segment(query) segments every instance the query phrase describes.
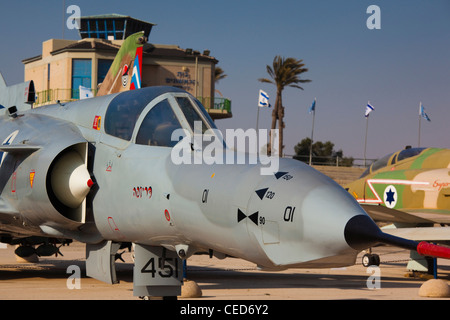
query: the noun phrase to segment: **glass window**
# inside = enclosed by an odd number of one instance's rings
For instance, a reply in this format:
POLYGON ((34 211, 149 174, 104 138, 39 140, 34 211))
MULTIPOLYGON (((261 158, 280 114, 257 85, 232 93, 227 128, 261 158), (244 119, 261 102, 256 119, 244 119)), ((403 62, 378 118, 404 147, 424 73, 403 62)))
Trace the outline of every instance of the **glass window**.
POLYGON ((215 123, 214 122, 205 108, 199 100, 194 98, 195 102, 198 105, 199 109, 202 113, 204 117, 210 126, 211 128, 216 129, 215 123))
POLYGON ((177 97, 176 99, 181 109, 189 124, 193 131, 195 130, 195 122, 199 120, 202 124, 202 133, 204 133, 208 128, 200 116, 192 105, 192 104, 189 98, 185 97, 177 97))
POLYGON ((395 154, 391 162, 391 165, 395 164, 397 161, 398 154, 395 154))
POLYGON ((398 156, 398 161, 400 161, 408 158, 413 157, 421 153, 426 148, 409 148, 401 151, 398 156))
POLYGON ((393 153, 389 154, 376 161, 376 162, 372 164, 372 172, 373 172, 387 166, 388 161, 392 155, 392 154, 393 153))
POLYGON ((181 126, 173 111, 171 106, 167 99, 155 105, 148 113, 143 121, 136 138, 136 144, 145 145, 169 147, 173 147, 178 141, 172 141, 171 139, 173 131, 177 129, 181 129, 181 126))
POLYGON ((132 91, 126 91, 117 95, 111 102, 105 116, 105 131, 106 133, 125 140, 130 140, 137 120, 142 111, 155 96, 152 90, 140 90, 138 91, 134 90, 132 91))
POLYGON ((83 86, 91 89, 91 59, 73 59, 72 62, 72 99, 79 99, 79 86, 83 86))
POLYGON ((359 178, 360 179, 366 176, 370 173, 370 165, 363 173, 359 178))
POLYGON ((103 82, 112 64, 113 60, 101 59, 99 59, 98 62, 97 82, 97 84, 99 84, 103 82))
POLYGON ((393 154, 394 153, 391 153, 374 162, 370 167, 366 169, 362 175, 359 177, 361 178, 367 175, 371 172, 375 172, 375 171, 387 166, 389 160, 393 154))
POLYGON ((207 122, 211 128, 214 129, 216 128, 213 122, 210 117, 206 112, 200 102, 196 101, 199 105, 199 108, 204 116, 206 123, 203 119, 188 97, 177 97, 176 99, 179 105, 189 124, 193 131, 195 131, 195 125, 194 127, 196 121, 200 121, 202 124, 202 133, 203 133, 210 128, 207 125, 207 122))

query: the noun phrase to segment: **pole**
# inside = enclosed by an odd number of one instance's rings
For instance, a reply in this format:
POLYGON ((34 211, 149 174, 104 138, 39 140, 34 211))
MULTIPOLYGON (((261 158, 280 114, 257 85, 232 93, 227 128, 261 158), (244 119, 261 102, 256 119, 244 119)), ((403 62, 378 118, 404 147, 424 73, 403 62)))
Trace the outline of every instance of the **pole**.
POLYGON ((259 124, 259 114, 260 108, 258 104, 257 109, 258 107, 257 112, 256 129, 256 140, 257 138, 256 145, 256 154, 259 155, 260 150, 258 149, 259 147, 259 136, 258 132, 259 124))
POLYGON ((64 39, 65 35, 65 15, 66 11, 65 4, 65 0, 63 0, 63 8, 62 23, 62 39, 64 39))
POLYGON ((364 167, 366 167, 366 149, 367 143, 368 127, 369 115, 367 115, 366 120, 366 131, 365 136, 364 153, 364 167))
POLYGON ((198 98, 198 56, 196 53, 195 60, 195 74, 196 72, 195 78, 196 76, 195 81, 195 98, 199 99, 198 98))
POLYGON ((258 132, 259 124, 259 110, 260 108, 258 104, 257 109, 258 107, 257 111, 257 115, 256 126, 256 132, 258 132))
MULTIPOLYGON (((312 127, 311 138, 310 151, 309 160, 309 164, 311 167, 312 163, 312 152, 313 138, 314 131, 315 115, 315 108, 314 106, 313 113, 312 127)), ((314 101, 315 103, 316 101, 316 97, 314 101)))
POLYGON ((420 147, 421 133, 421 117, 422 119, 421 112, 421 103, 420 101, 419 108, 419 123, 418 138, 418 147, 420 147))

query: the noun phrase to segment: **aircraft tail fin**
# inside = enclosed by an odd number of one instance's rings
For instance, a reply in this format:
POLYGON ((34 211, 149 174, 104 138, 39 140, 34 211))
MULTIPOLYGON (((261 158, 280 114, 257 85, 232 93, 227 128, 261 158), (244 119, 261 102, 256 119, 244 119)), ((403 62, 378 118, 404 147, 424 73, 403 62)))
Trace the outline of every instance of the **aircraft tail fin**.
POLYGON ((1 73, 0 74, 0 114, 4 113, 9 107, 15 106, 18 111, 22 111, 30 109, 35 101, 35 89, 33 80, 13 85, 8 87, 1 73))
POLYGON ((144 32, 142 31, 134 34, 125 39, 103 82, 100 86, 97 96, 107 95, 124 91, 137 89, 141 88, 141 79, 142 57, 143 46, 147 40, 144 36, 144 32))
POLYGON ((2 88, 6 88, 6 82, 3 77, 3 76, 0 72, 0 89, 2 88))

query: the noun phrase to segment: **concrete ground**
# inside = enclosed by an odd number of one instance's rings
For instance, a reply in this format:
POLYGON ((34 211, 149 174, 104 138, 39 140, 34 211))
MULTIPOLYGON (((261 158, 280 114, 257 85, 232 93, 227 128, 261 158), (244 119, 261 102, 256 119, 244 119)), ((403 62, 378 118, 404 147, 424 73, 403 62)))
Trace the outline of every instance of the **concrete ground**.
MULTIPOLYGON (((371 271, 362 266, 359 258, 354 266, 336 269, 298 269, 279 272, 266 272, 257 270, 254 264, 238 259, 228 258, 224 260, 211 259, 207 256, 194 256, 188 260, 188 279, 196 281, 200 287, 203 295, 199 300, 318 300, 362 299, 377 300, 426 300, 431 298, 420 297, 418 293, 421 286, 427 279, 416 277, 407 277, 406 265, 409 257, 409 251, 388 247, 380 247, 373 250, 381 256, 381 265, 379 271, 371 271), (380 287, 373 289, 368 288, 368 284, 380 287)), ((77 242, 59 249, 64 256, 41 258, 38 263, 20 263, 16 261, 13 247, 9 246, 5 249, 0 249, 0 300, 138 300, 133 294, 132 272, 133 266, 130 253, 123 253, 124 262, 117 262, 119 284, 109 285, 85 276, 84 245, 77 242), (71 277, 73 273, 68 267, 77 265, 81 271, 80 288, 68 289, 76 283, 71 277)), ((446 281, 450 281, 450 261, 441 259, 439 262, 438 277, 446 281)))

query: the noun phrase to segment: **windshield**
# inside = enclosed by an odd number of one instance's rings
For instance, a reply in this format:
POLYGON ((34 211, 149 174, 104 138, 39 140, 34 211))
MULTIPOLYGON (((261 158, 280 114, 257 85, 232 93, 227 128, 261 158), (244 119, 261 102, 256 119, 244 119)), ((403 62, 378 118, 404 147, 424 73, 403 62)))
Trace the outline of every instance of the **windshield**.
POLYGON ((401 161, 408 158, 413 157, 420 154, 426 148, 411 148, 403 150, 399 153, 397 161, 401 161))
MULTIPOLYGON (((394 156, 390 164, 392 165, 403 160, 416 156, 423 152, 426 148, 409 148, 403 150, 394 156)), ((370 167, 367 168, 361 176, 360 178, 362 178, 369 174, 371 172, 373 172, 387 166, 388 164, 389 159, 392 157, 393 153, 387 155, 373 163, 370 167)))
POLYGON ((144 109, 152 100, 161 95, 167 93, 179 93, 183 90, 172 87, 147 87, 142 89, 125 91, 115 96, 109 105, 105 115, 105 132, 110 135, 126 140, 130 141, 135 128, 136 122, 144 109))
POLYGON ((201 115, 188 97, 177 97, 176 100, 186 119, 193 132, 197 133, 196 131, 195 122, 201 122, 201 133, 203 134, 210 128, 214 129, 215 125, 206 112, 201 104, 199 104, 199 108, 203 116, 203 118, 201 115))
POLYGON ((373 172, 387 166, 389 160, 393 154, 394 153, 391 153, 374 162, 370 167, 368 167, 360 177, 361 178, 365 177, 367 175, 371 172, 373 172))
POLYGON ((165 99, 154 106, 146 115, 141 125, 136 138, 136 144, 155 146, 173 147, 178 141, 172 141, 171 138, 173 131, 181 128, 181 125, 173 111, 171 106, 167 99, 165 99))
POLYGON ((143 90, 137 91, 130 91, 119 94, 111 101, 105 116, 105 132, 113 136, 126 140, 130 140, 138 117, 139 117, 142 111, 154 97, 154 95, 151 91, 143 90))

